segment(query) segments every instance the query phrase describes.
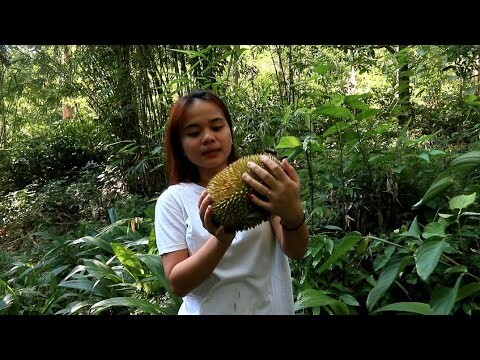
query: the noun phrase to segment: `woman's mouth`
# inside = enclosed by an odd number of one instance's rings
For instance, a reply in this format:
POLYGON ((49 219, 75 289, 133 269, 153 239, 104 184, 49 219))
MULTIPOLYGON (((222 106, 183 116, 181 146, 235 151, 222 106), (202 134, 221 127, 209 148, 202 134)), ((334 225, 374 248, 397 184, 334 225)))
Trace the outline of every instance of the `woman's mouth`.
POLYGON ((203 153, 202 155, 209 158, 215 157, 219 154, 220 150, 219 149, 215 149, 213 150, 209 150, 203 153))

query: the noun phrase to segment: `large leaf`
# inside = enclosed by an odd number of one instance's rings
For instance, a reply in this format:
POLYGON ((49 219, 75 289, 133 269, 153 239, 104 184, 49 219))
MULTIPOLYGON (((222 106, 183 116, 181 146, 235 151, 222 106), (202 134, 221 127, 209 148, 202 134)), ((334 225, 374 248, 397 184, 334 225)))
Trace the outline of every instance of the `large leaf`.
POLYGON ((276 147, 277 149, 288 148, 295 148, 302 145, 301 141, 296 137, 294 136, 284 136, 283 138, 282 136, 277 146, 276 147))
POLYGON ((372 314, 374 313, 387 311, 408 312, 424 315, 431 315, 432 311, 429 304, 422 303, 418 302, 398 302, 381 307, 372 312, 372 314))
POLYGON ((320 274, 328 268, 341 256, 349 250, 356 244, 363 239, 363 235, 358 232, 350 232, 343 237, 342 242, 335 250, 333 254, 322 264, 317 273, 320 274))
POLYGON ((350 125, 344 122, 340 121, 333 125, 325 131, 322 135, 324 137, 329 135, 334 134, 341 132, 346 129, 350 128, 350 125))
POLYGON ((460 284, 463 274, 458 277, 458 278, 453 288, 448 288, 441 285, 434 289, 430 303, 431 309, 435 315, 450 315, 456 301, 460 284))
POLYGON ((366 304, 369 311, 371 311, 374 306, 381 298, 391 285, 397 276, 400 271, 409 263, 413 260, 410 256, 403 255, 399 255, 393 256, 383 268, 375 285, 368 295, 366 304))
POLYGON ((426 240, 420 245, 416 252, 416 266, 418 275, 424 280, 428 280, 427 279, 433 271, 437 265, 443 250, 443 246, 445 242, 443 239, 434 238, 426 240))
POLYGON ((469 195, 460 195, 455 197, 451 199, 449 203, 450 207, 450 209, 462 209, 475 202, 476 194, 475 192, 469 195))
POLYGON ((420 201, 413 205, 413 208, 417 208, 422 205, 426 203, 440 195, 447 189, 452 186, 455 182, 452 176, 445 173, 439 176, 431 185, 423 197, 420 201))
POLYGON ((441 223, 435 222, 433 222, 426 225, 422 234, 423 239, 428 239, 435 236, 443 238, 446 237, 445 232, 445 225, 441 223))
POLYGON ((138 282, 144 273, 144 270, 140 262, 136 256, 134 252, 118 243, 112 243, 111 245, 113 250, 117 256, 119 260, 129 271, 138 282))
POLYGON ((367 109, 361 112, 356 115, 356 119, 361 121, 376 115, 376 114, 380 112, 380 110, 376 109, 367 109))
POLYGON ((342 118, 350 119, 354 118, 353 114, 346 108, 342 107, 338 107, 333 105, 325 105, 315 109, 313 113, 315 115, 323 115, 342 118))

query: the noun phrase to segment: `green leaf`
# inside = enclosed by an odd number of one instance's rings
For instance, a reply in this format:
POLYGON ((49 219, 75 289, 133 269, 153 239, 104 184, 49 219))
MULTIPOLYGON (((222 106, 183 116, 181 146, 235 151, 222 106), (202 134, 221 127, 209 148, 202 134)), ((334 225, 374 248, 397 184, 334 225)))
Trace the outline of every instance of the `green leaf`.
POLYGON ((72 280, 64 281, 60 282, 58 286, 80 290, 83 290, 93 294, 104 298, 108 298, 110 296, 107 289, 103 284, 85 279, 78 280, 72 280))
POLYGON ((455 215, 451 214, 448 214, 438 213, 439 217, 446 219, 451 217, 455 215))
POLYGON ((433 314, 438 315, 450 315, 457 298, 459 286, 462 278, 463 274, 458 277, 458 278, 453 288, 448 288, 441 285, 435 288, 432 294, 432 298, 430 304, 433 314))
POLYGON ((353 115, 347 108, 334 106, 335 105, 325 105, 315 109, 312 114, 319 115, 320 115, 336 117, 348 119, 354 119, 353 115))
POLYGON ((429 156, 429 154, 425 152, 423 152, 419 154, 418 153, 417 157, 427 161, 428 162, 430 161, 429 156))
POLYGON ((453 273, 457 273, 459 272, 463 273, 467 273, 468 271, 466 266, 462 265, 457 265, 459 266, 454 266, 449 268, 444 271, 445 274, 453 273))
POLYGON ((323 64, 321 63, 316 66, 315 66, 314 70, 317 74, 322 75, 326 73, 331 67, 331 65, 329 64, 323 64))
POLYGON ((317 272, 317 274, 320 274, 328 268, 341 256, 349 250, 356 244, 363 239, 363 235, 358 232, 350 232, 343 237, 342 242, 337 248, 334 252, 322 265, 317 272))
POLYGON ((449 203, 450 205, 450 209, 462 209, 475 202, 476 197, 476 193, 475 192, 469 195, 460 195, 455 197, 451 199, 449 203))
POLYGON ((120 277, 108 266, 100 261, 96 259, 84 259, 85 269, 89 271, 87 272, 92 275, 97 279, 108 279, 117 283, 119 283, 123 281, 121 277, 120 277))
POLYGON ((357 98, 353 98, 349 96, 346 96, 344 101, 346 102, 344 103, 356 109, 361 110, 368 110, 370 109, 367 104, 366 104, 362 101, 358 100, 357 98))
POLYGON ((433 271, 437 265, 443 250, 444 240, 442 239, 430 239, 424 241, 416 251, 416 266, 418 275, 424 280, 428 280, 427 279, 433 271))
POLYGON ((454 184, 454 180, 451 176, 444 173, 439 176, 431 185, 421 200, 412 206, 414 209, 419 207, 419 206, 428 202, 443 193, 446 189, 450 187, 454 184))
POLYGON ((420 238, 421 232, 417 219, 417 217, 415 217, 410 226, 406 234, 406 235, 416 237, 417 239, 420 238))
POLYGON ((427 239, 434 236, 442 237, 446 237, 445 232, 445 225, 437 222, 433 222, 426 225, 422 234, 423 239, 427 239))
POLYGON ((112 243, 111 246, 120 262, 125 266, 136 280, 139 281, 143 274, 144 274, 144 270, 140 262, 133 251, 117 243, 112 243))
POLYGON ((294 136, 285 136, 281 138, 277 146, 276 147, 277 149, 288 148, 295 148, 302 145, 301 141, 296 137, 294 136))
POLYGON ((117 212, 115 208, 109 208, 108 211, 110 222, 112 224, 117 222, 118 221, 118 217, 117 212))
POLYGON ((326 295, 324 291, 315 289, 307 289, 299 293, 298 299, 294 305, 295 312, 303 309, 315 307, 328 305, 338 301, 330 296, 326 295))
POLYGON ((374 313, 386 311, 390 311, 409 312, 424 315, 431 315, 432 313, 431 309, 429 304, 417 302, 400 302, 396 303, 393 303, 377 309, 371 313, 374 313))
POLYGON ((83 243, 92 245, 96 247, 100 248, 111 254, 114 254, 113 250, 109 242, 106 241, 95 237, 90 236, 86 236, 79 239, 72 240, 69 245, 75 245, 83 243))
POLYGON ((329 135, 339 133, 346 129, 350 128, 350 125, 344 122, 338 122, 332 126, 325 131, 322 135, 324 137, 328 136, 329 135))
POLYGON ((375 285, 368 295, 366 303, 368 309, 370 312, 375 305, 382 297, 391 285, 395 279, 397 275, 406 264, 411 260, 410 256, 401 255, 393 256, 383 268, 375 285))
POLYGON ((343 301, 346 304, 352 306, 360 306, 359 301, 358 303, 357 299, 352 296, 348 294, 342 294, 344 295, 340 295, 339 300, 343 301))
POLYGON ((360 121, 364 120, 376 115, 376 114, 380 112, 380 110, 376 109, 368 109, 356 114, 355 118, 360 121))
POLYGON ((456 301, 459 301, 465 298, 478 293, 480 292, 480 282, 475 282, 477 283, 470 283, 466 285, 459 289, 457 296, 456 301))
POLYGON ((442 155, 446 155, 446 152, 445 151, 433 149, 434 150, 432 150, 428 153, 432 156, 442 155))
POLYGON ((138 259, 146 265, 147 269, 151 271, 158 281, 162 284, 163 288, 167 290, 169 294, 172 299, 177 305, 181 305, 183 300, 175 294, 172 291, 167 280, 165 275, 160 255, 146 254, 137 254, 138 259))
POLYGON ((334 225, 326 225, 322 227, 329 230, 339 231, 342 231, 342 228, 339 227, 334 225))
POLYGON ((334 243, 332 239, 328 238, 324 238, 325 248, 329 254, 333 254, 332 253, 334 247, 334 243))
POLYGON ((458 156, 451 161, 449 166, 449 170, 468 172, 479 166, 480 166, 480 151, 473 151, 458 156))
POLYGON ((91 313, 96 314, 100 313, 112 307, 133 307, 147 314, 165 314, 164 308, 156 304, 149 302, 145 300, 127 297, 117 297, 100 301, 94 304, 91 308, 91 313))

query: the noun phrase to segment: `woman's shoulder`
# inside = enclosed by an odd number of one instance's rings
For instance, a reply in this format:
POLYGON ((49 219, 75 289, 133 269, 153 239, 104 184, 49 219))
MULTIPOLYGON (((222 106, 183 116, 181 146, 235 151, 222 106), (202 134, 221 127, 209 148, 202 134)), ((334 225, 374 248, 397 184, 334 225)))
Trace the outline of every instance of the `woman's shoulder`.
POLYGON ((177 198, 183 195, 189 195, 193 193, 197 193, 201 194, 204 188, 194 183, 179 183, 172 185, 168 186, 161 194, 158 199, 168 199, 177 198))

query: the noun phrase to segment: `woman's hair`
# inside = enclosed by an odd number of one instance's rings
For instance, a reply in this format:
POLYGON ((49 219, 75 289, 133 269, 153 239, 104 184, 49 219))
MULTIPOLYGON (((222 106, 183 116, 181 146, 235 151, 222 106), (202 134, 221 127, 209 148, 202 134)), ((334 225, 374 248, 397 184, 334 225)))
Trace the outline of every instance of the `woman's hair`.
MULTIPOLYGON (((186 121, 185 114, 194 101, 198 99, 216 104, 222 111, 229 126, 233 142, 233 129, 230 114, 224 102, 215 94, 207 90, 199 89, 181 97, 172 106, 166 127, 165 150, 165 159, 166 173, 170 186, 182 182, 195 182, 200 180, 198 169, 187 157, 184 152, 181 143, 181 131, 186 121)), ((232 142, 232 147, 231 152, 227 160, 229 164, 238 159, 232 142)))

